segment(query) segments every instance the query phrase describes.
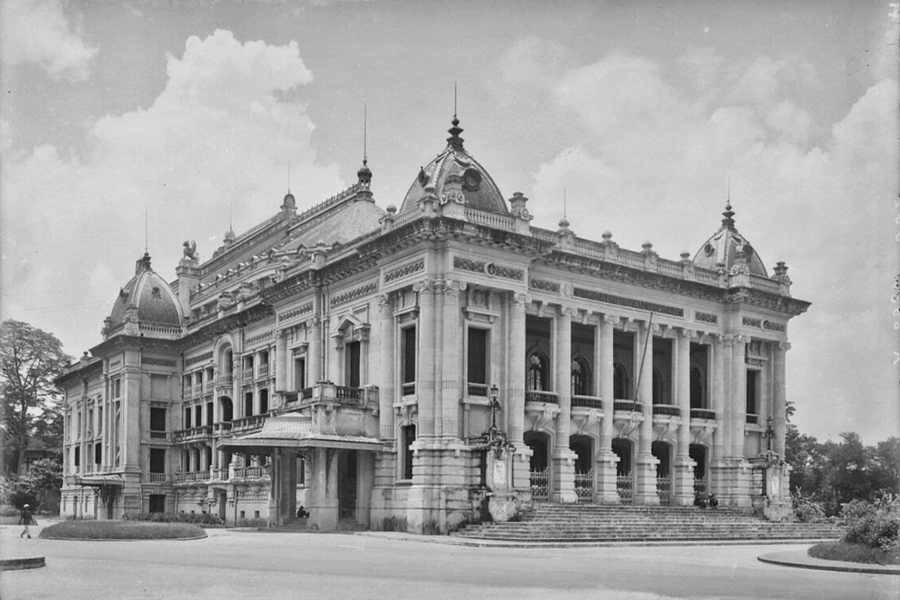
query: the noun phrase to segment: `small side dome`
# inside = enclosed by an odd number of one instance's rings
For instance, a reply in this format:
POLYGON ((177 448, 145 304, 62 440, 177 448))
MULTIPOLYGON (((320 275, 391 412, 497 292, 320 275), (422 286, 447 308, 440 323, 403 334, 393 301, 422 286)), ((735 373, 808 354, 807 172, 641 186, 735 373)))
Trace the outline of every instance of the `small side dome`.
POLYGON ((448 130, 451 135, 447 140, 447 147, 432 161, 420 169, 404 199, 400 209, 400 213, 416 208, 417 202, 429 193, 429 188, 433 188, 433 192, 439 200, 444 201, 444 194, 459 187, 465 204, 486 211, 508 214, 509 210, 503 197, 489 173, 465 150, 462 139, 459 134, 464 130, 458 126, 459 122, 454 116, 452 127, 448 130))
POLYGON ((766 269, 763 262, 756 251, 736 228, 734 217, 735 213, 729 201, 723 214, 722 226, 699 248, 692 261, 698 267, 715 270, 722 267, 728 272, 739 259, 749 265, 751 275, 752 274, 768 277, 766 269))
POLYGON ((151 269, 150 255, 145 253, 143 257, 136 262, 136 275, 120 290, 107 323, 107 330, 112 331, 116 329, 127 321, 145 323, 170 327, 180 327, 182 322, 182 311, 179 301, 165 280, 151 269))
POLYGON ((294 196, 289 191, 284 197, 283 203, 281 207, 283 209, 296 209, 296 201, 294 196))

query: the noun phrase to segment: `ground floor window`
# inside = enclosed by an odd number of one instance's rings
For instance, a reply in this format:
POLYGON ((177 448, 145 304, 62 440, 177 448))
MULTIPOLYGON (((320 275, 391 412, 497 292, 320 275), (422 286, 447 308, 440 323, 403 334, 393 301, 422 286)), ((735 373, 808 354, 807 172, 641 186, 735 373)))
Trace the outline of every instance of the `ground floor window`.
POLYGON ((402 437, 403 443, 403 463, 402 467, 403 479, 412 479, 413 475, 413 462, 414 456, 413 443, 416 439, 416 429, 415 425, 410 425, 402 428, 404 433, 402 437))

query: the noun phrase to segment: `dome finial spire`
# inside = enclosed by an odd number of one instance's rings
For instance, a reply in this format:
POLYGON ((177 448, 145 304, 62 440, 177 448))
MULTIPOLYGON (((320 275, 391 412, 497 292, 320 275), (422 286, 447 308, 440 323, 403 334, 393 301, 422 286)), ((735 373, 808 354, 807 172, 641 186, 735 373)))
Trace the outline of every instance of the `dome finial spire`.
POLYGON ((733 229, 735 226, 735 222, 734 218, 735 213, 732 209, 732 206, 730 200, 730 178, 729 176, 727 186, 727 196, 725 208, 725 211, 722 213, 725 218, 722 221, 723 226, 733 229))
POLYGON ((456 149, 462 149, 464 140, 458 135, 464 130, 459 127, 459 120, 457 116, 457 83, 454 81, 454 109, 452 122, 452 127, 447 131, 452 135, 447 140, 449 146, 456 149))
POLYGON ((358 185, 366 189, 370 187, 372 176, 371 170, 367 167, 367 103, 364 102, 363 142, 363 156, 362 165, 357 173, 358 177, 358 185))

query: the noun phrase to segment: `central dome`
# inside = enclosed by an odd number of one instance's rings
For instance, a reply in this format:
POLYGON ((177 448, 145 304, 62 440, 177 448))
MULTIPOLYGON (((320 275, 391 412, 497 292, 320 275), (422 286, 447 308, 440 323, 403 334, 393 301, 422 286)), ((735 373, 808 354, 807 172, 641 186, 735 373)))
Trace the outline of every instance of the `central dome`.
POLYGON ((484 168, 466 152, 463 146, 463 140, 459 135, 463 130, 458 126, 459 120, 454 115, 453 126, 448 130, 451 135, 447 140, 448 144, 446 149, 419 171, 403 201, 400 212, 416 208, 418 202, 426 193, 426 188, 433 188, 433 192, 441 202, 445 201, 444 195, 450 192, 461 192, 466 205, 486 211, 501 213, 509 212, 503 197, 494 181, 484 168))

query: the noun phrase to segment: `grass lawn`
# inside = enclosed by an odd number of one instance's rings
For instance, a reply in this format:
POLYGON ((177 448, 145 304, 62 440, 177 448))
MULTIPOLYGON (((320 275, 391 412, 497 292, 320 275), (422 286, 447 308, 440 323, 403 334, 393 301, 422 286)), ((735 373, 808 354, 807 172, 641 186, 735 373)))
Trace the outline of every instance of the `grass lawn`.
POLYGON ((41 530, 40 537, 46 539, 101 540, 144 540, 206 537, 204 531, 195 525, 183 523, 162 523, 123 521, 72 520, 60 522, 41 530))
POLYGON ((900 565, 900 550, 886 552, 859 544, 849 544, 842 542, 824 542, 812 546, 808 552, 810 556, 827 560, 838 560, 859 563, 887 565, 900 565))

